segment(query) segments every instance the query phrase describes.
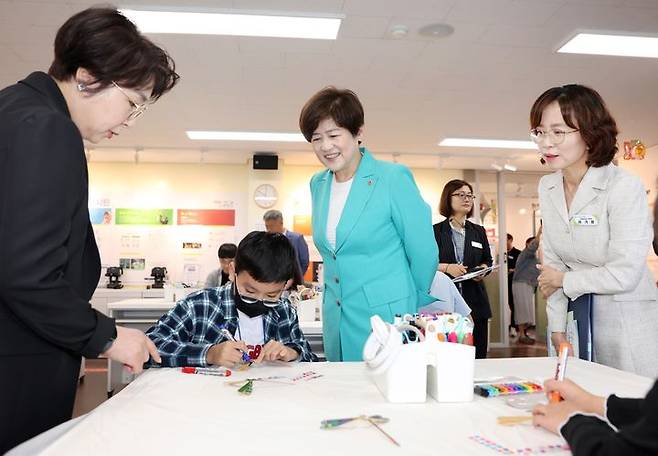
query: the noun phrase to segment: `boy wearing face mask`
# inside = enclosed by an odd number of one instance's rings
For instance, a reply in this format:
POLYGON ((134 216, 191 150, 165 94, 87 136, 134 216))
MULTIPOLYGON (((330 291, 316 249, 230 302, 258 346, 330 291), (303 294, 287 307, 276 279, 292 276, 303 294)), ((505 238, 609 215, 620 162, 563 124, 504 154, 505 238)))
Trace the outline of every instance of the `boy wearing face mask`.
POLYGON ((146 333, 157 346, 164 367, 217 365, 231 367, 242 362, 244 353, 248 353, 255 362, 270 361, 318 361, 299 327, 297 315, 287 298, 282 297, 283 292, 292 282, 296 265, 296 256, 294 248, 283 234, 254 231, 246 236, 239 245, 235 260, 230 267, 235 280, 219 288, 208 288, 192 294, 180 301, 151 328, 146 333), (232 335, 234 340, 230 340, 226 331, 232 335))

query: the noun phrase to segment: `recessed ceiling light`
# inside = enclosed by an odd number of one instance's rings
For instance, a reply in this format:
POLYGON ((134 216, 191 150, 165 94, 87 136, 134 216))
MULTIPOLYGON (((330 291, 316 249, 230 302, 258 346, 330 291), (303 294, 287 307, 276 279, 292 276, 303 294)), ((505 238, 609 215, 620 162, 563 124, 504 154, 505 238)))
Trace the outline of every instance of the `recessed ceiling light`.
POLYGON ((658 37, 652 37, 632 36, 579 33, 557 51, 559 53, 569 53, 618 56, 641 57, 658 58, 658 37))
POLYGON ((274 142, 307 142, 302 134, 298 133, 257 132, 223 131, 186 131, 188 138, 194 140, 215 140, 238 141, 251 141, 274 142))
POLYGON ((269 37, 321 39, 336 39, 343 17, 312 17, 257 14, 216 13, 161 11, 152 11, 123 9, 119 11, 138 26, 141 32, 146 33, 214 35, 252 36, 269 37))
POLYGON ((409 30, 407 26, 400 24, 399 25, 395 25, 393 26, 389 29, 389 33, 392 38, 400 39, 406 37, 408 33, 409 30))
POLYGON ((518 168, 517 167, 517 166, 509 164, 505 164, 503 167, 504 169, 512 172, 516 172, 518 168))
POLYGON ((438 23, 433 23, 425 26, 419 29, 418 33, 420 36, 432 38, 443 38, 452 35, 454 32, 454 27, 448 24, 438 23))
POLYGON ((535 150, 537 149, 537 145, 531 141, 507 140, 481 139, 463 138, 446 138, 437 144, 440 146, 455 147, 493 148, 512 149, 520 149, 535 150))

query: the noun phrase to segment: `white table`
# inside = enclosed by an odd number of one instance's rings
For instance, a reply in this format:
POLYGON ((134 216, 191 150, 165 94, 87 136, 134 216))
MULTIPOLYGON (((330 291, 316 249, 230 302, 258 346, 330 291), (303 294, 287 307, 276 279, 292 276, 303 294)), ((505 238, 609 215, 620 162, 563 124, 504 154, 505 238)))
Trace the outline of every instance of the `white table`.
MULTIPOLYGON (((431 399, 422 404, 388 404, 369 378, 363 363, 292 363, 286 366, 259 367, 233 374, 230 381, 251 376, 282 375, 293 377, 309 369, 324 375, 320 378, 291 385, 256 382, 252 396, 239 395, 236 387, 226 385, 227 378, 184 374, 176 369, 153 369, 142 375, 126 388, 60 435, 38 454, 47 455, 76 455, 163 454, 170 455, 204 453, 247 455, 309 454, 318 455, 356 454, 381 455, 497 454, 468 438, 476 433, 509 448, 537 447, 561 443, 561 438, 533 426, 501 427, 496 424, 496 416, 523 413, 506 405, 504 399, 477 397, 469 403, 440 404, 431 399), (367 426, 327 431, 319 428, 322 419, 357 416, 361 414, 381 414, 391 420, 384 428, 401 443, 401 449, 395 446, 376 430, 367 426)), ((576 359, 570 359, 567 376, 597 394, 617 393, 623 396, 643 397, 653 380, 576 359)), ((555 369, 555 358, 484 359, 476 361, 476 378, 512 375, 531 379, 550 377, 555 369)))

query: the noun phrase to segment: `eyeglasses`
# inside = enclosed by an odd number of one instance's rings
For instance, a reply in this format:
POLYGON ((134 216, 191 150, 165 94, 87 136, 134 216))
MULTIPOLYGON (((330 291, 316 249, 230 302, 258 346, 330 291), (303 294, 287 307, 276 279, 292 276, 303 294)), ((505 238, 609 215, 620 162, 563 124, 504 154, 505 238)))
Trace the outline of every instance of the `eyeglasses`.
POLYGON ((452 196, 456 196, 462 199, 463 200, 469 201, 473 201, 476 197, 475 195, 466 193, 464 192, 457 192, 450 195, 452 196))
POLYGON ((570 131, 566 131, 558 129, 551 129, 547 131, 540 130, 536 128, 530 130, 530 136, 531 140, 537 144, 541 143, 547 136, 553 145, 558 145, 563 143, 567 134, 568 134, 580 131, 576 129, 570 131))
POLYGON ((279 305, 281 296, 284 290, 285 286, 279 291, 279 295, 275 300, 271 299, 259 299, 255 297, 243 294, 239 289, 237 283, 236 279, 234 283, 235 285, 236 291, 242 301, 247 304, 256 304, 262 302, 265 306, 270 307, 275 307, 279 305))
POLYGON ((121 91, 128 100, 132 108, 132 110, 128 116, 127 121, 133 120, 139 117, 148 109, 149 105, 148 100, 144 103, 140 104, 134 102, 126 92, 124 89, 119 86, 116 82, 112 81, 112 83, 117 89, 121 91))

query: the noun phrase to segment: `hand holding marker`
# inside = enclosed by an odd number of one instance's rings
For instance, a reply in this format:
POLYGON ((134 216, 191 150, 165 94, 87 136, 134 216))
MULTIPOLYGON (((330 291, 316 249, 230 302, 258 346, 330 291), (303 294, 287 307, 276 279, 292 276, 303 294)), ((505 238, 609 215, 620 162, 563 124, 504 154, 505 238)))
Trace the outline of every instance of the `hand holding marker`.
MULTIPOLYGON (((559 347, 558 363, 556 367, 555 380, 560 381, 564 381, 567 363, 567 361, 570 344, 562 342, 559 347)), ((559 402, 563 399, 558 391, 551 391, 549 394, 549 400, 551 403, 555 403, 559 402)))
MULTIPOLYGON (((243 350, 238 348, 238 349, 242 354, 242 359, 244 363, 252 364, 254 361, 249 355, 246 351, 243 350)), ((237 342, 233 335, 226 328, 222 328, 220 333, 230 341, 235 342, 237 342)))

